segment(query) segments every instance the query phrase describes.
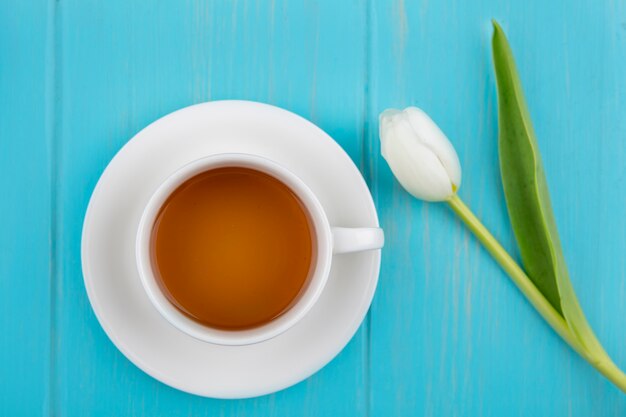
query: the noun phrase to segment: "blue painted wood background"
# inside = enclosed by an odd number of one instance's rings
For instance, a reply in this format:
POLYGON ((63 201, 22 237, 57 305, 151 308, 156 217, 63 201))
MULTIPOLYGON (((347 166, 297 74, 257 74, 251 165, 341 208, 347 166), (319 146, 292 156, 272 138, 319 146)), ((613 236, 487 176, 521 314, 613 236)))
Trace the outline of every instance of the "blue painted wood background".
POLYGON ((497 165, 497 123, 495 87, 490 51, 490 18, 497 17, 510 37, 534 119, 564 247, 580 302, 610 355, 626 369, 626 8, 624 1, 536 0, 429 1, 319 0, 159 1, 125 0, 0 0, 0 407, 0 416, 530 416, 626 416, 626 396, 609 384, 554 335, 480 246, 445 206, 414 201, 398 187, 379 154, 377 116, 385 107, 419 105, 429 112, 456 145, 465 172, 460 194, 508 248, 517 251, 506 214, 497 165), (184 394, 151 379, 126 360, 106 338, 89 306, 82 279, 79 248, 83 216, 94 185, 109 160, 127 140, 148 123, 176 109, 199 102, 227 98, 252 99, 285 107, 317 123, 342 145, 362 171, 372 191, 387 238, 379 286, 373 305, 357 336, 333 362, 311 378, 285 391, 252 400, 218 401, 184 394))

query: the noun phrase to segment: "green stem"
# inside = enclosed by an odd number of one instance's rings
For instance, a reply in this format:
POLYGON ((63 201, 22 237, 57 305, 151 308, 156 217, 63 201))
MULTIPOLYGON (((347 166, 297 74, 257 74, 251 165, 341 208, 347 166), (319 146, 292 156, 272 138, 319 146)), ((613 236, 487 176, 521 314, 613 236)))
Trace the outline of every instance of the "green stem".
POLYGON ((622 391, 626 394, 626 374, 614 364, 610 358, 594 363, 592 359, 586 358, 596 369, 615 385, 622 391))
POLYGON ((599 359, 581 345, 569 327, 564 317, 557 312, 516 262, 456 194, 446 201, 452 209, 473 233, 511 278, 515 284, 541 315, 560 336, 577 352, 595 368, 621 390, 626 393, 626 375, 612 362, 608 356, 604 355, 599 359))
POLYGON ((554 308, 537 288, 530 279, 515 261, 458 196, 456 194, 446 201, 452 209, 461 219, 511 278, 515 284, 541 315, 559 335, 579 353, 582 355, 583 349, 570 330, 565 320, 554 308))

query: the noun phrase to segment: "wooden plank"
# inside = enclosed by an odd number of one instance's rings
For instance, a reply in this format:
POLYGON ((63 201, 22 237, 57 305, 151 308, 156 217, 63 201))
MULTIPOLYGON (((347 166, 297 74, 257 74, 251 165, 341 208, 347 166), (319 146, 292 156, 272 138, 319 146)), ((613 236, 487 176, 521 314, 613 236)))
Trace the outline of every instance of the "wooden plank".
POLYGON ((0 367, 0 415, 43 415, 49 407, 50 297, 51 272, 53 267, 51 249, 51 157, 53 133, 53 92, 48 89, 54 73, 49 34, 51 14, 48 1, 0 3, 0 147, 0 217, 3 222, 0 238, 0 367))
MULTIPOLYGON (((626 245, 626 219, 623 215, 626 192, 626 141, 626 38, 624 28, 626 8, 618 2, 521 1, 513 2, 412 2, 399 0, 392 3, 371 2, 370 90, 368 119, 374 121, 383 108, 416 105, 424 108, 445 131, 456 146, 465 172, 460 194, 507 248, 515 249, 502 194, 497 161, 497 122, 495 87, 490 54, 490 18, 498 18, 508 34, 517 59, 540 144, 558 222, 573 281, 583 307, 599 337, 619 365, 626 368, 626 304, 626 260, 622 253, 626 245)), ((538 316, 481 247, 443 204, 426 204, 412 199, 399 188, 379 154, 376 122, 368 133, 368 151, 372 156, 373 187, 387 238, 380 284, 371 314, 371 411, 373 416, 438 415, 474 416, 543 415, 560 416, 625 415, 626 398, 572 352, 538 316)))
POLYGON ((80 242, 82 221, 91 191, 105 166, 122 145, 145 125, 175 109, 207 100, 233 98, 264 101, 290 109, 312 120, 333 135, 356 161, 360 161, 364 102, 365 7, 362 2, 313 1, 309 2, 204 2, 84 1, 70 0, 60 2, 61 48, 60 172, 57 192, 60 204, 59 244, 62 248, 58 317, 57 414, 62 416, 255 415, 362 415, 366 395, 365 372, 366 345, 361 332, 334 362, 309 380, 283 392, 253 400, 237 401, 217 401, 191 396, 165 386, 139 371, 114 348, 98 325, 87 300, 80 267, 80 242))

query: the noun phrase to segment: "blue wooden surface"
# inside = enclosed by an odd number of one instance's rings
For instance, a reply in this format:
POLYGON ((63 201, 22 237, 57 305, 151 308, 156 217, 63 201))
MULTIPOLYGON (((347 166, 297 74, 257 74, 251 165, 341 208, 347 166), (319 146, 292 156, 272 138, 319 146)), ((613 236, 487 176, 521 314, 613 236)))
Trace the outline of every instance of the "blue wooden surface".
POLYGON ((554 335, 474 239, 443 205, 416 202, 400 189, 378 152, 377 114, 388 106, 419 105, 432 115, 456 145, 465 172, 460 194, 507 247, 516 251, 506 213, 497 166, 495 85, 490 54, 490 17, 498 18, 507 32, 516 56, 540 143, 555 210, 574 285, 591 324, 617 364, 626 369, 626 162, 626 4, 618 1, 362 1, 218 1, 60 0, 0 1, 0 248, 0 415, 101 416, 407 416, 626 416, 626 396, 610 385, 554 335), (250 400, 216 401, 184 394, 151 379, 126 360, 106 338, 89 306, 80 271, 80 231, 89 196, 103 168, 120 147, 146 124, 175 109, 199 102, 227 98, 252 99, 285 107, 315 122, 332 135, 357 163, 371 187, 387 237, 379 287, 368 317, 351 343, 331 364, 301 384, 273 395, 250 400))

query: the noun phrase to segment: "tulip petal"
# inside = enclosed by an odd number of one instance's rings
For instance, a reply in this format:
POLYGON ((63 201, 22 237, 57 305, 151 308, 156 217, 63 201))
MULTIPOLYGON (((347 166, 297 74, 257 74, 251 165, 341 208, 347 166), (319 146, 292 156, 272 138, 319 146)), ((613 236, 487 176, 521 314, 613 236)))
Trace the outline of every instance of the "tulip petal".
POLYGON ((453 146, 443 132, 433 120, 422 110, 416 107, 408 107, 403 112, 405 116, 422 143, 434 152, 441 161, 446 170, 450 179, 457 189, 461 186, 461 168, 458 156, 453 146))
POLYGON ((381 115, 381 144, 383 156, 388 163, 392 171, 402 186, 410 193, 418 198, 429 201, 441 201, 453 194, 452 186, 445 168, 441 161, 432 150, 417 140, 411 126, 399 113, 388 112, 381 115))

